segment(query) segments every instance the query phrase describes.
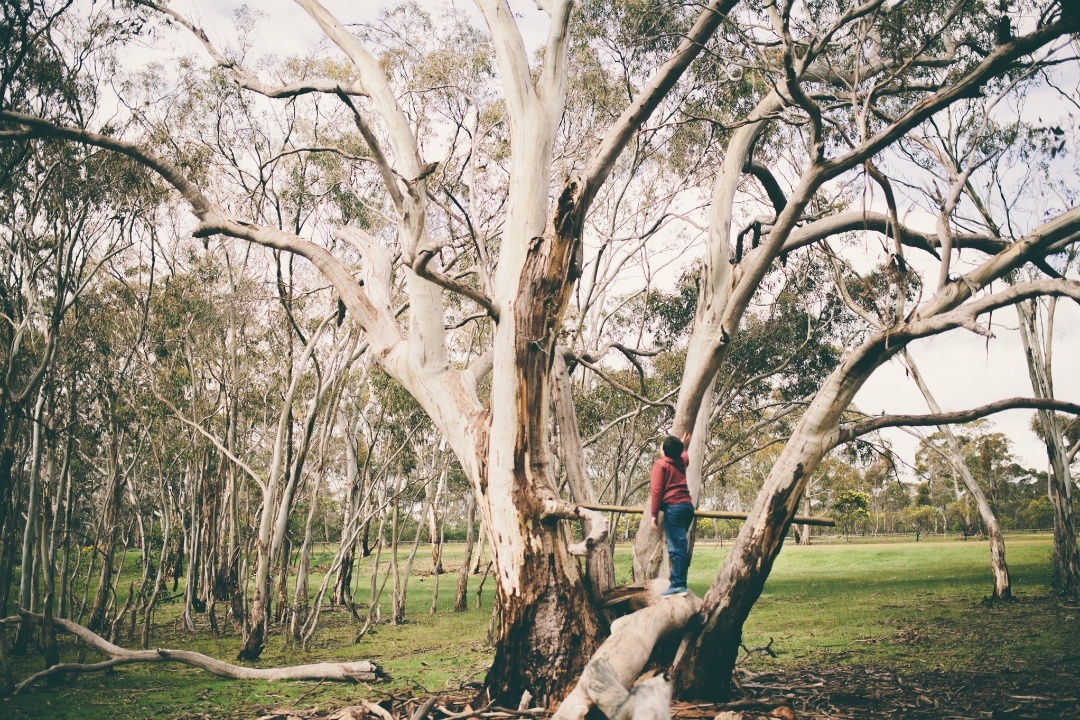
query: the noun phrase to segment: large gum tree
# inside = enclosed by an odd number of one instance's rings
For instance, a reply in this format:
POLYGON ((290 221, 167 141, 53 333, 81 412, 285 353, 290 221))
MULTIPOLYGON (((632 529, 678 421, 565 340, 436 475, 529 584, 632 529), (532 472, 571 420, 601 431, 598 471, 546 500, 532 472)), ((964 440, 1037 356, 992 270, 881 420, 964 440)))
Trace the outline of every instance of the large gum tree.
MULTIPOLYGON (((333 229, 337 242, 360 253, 359 271, 314 238, 299 236, 216 196, 214 184, 170 154, 170 146, 131 123, 123 134, 88 119, 42 114, 5 98, 0 115, 4 140, 58 138, 122 153, 156 172, 190 206, 196 237, 225 236, 305 258, 331 283, 380 366, 410 393, 445 437, 472 486, 491 540, 500 610, 496 655, 484 689, 486 699, 515 707, 525 692, 549 707, 571 694, 562 716, 580 717, 594 701, 587 679, 612 676, 626 686, 641 672, 652 650, 651 638, 685 627, 673 674, 676 692, 688 698, 724 696, 745 621, 763 586, 811 474, 828 450, 883 426, 955 422, 998 410, 1001 404, 959 413, 850 422, 845 415, 857 391, 874 372, 914 341, 958 328, 984 332, 979 317, 1027 298, 1049 295, 1080 298, 1080 282, 1046 274, 1002 288, 992 285, 1080 240, 1080 208, 1065 209, 1008 237, 959 230, 951 221, 959 203, 942 200, 938 232, 922 232, 901 222, 892 181, 919 170, 894 152, 911 132, 956 105, 990 118, 995 103, 1064 62, 1080 21, 1071 2, 1031 1, 1004 17, 978 0, 852 3, 716 1, 668 12, 667 3, 586 2, 590 17, 631 9, 669 24, 641 23, 642 32, 677 36, 650 72, 630 79, 627 97, 603 128, 583 127, 566 116, 576 17, 572 0, 536 0, 547 16, 546 41, 531 53, 507 0, 475 0, 487 30, 508 130, 497 253, 474 234, 473 253, 492 270, 462 277, 444 252, 454 239, 432 230, 437 166, 426 154, 406 83, 352 30, 316 0, 295 0, 334 47, 333 73, 273 84, 215 45, 204 30, 169 4, 138 0, 115 10, 192 33, 219 71, 248 94, 287 103, 309 95, 339 101, 365 145, 364 163, 378 174, 392 232, 377 234, 352 222, 333 229), (694 431, 692 481, 697 492, 715 379, 731 342, 772 269, 792 253, 820 252, 820 262, 841 264, 828 241, 857 230, 886 238, 887 287, 860 343, 848 349, 811 399, 765 482, 747 521, 704 600, 671 598, 609 626, 589 593, 577 558, 605 552, 605 518, 559 496, 550 455, 551 373, 571 296, 585 264, 583 237, 592 206, 639 132, 669 123, 712 126, 719 161, 710 187, 698 301, 674 414, 674 433, 694 431), (485 353, 464 368, 454 351, 447 306, 471 306, 492 329, 485 353), (836 188, 859 177, 879 188, 887 208, 850 209, 836 188), (706 107, 717 57, 730 61, 726 91, 741 101, 706 107), (768 199, 744 233, 746 184, 763 188, 768 199), (904 253, 912 247, 932 258, 938 278, 926 282, 904 253), (952 264, 961 248, 979 253, 981 259, 960 269, 952 264), (574 543, 566 521, 588 521, 584 539, 574 543), (555 162, 556 147, 579 147, 578 155, 555 162), (570 144, 561 133, 587 133, 570 144), (587 665, 595 653, 606 665, 587 665)), ((1076 410, 1065 402, 1013 400, 1004 405, 1076 410)), ((258 657, 264 636, 250 632, 244 656, 258 657)), ((257 587, 251 614, 268 602, 257 587)))

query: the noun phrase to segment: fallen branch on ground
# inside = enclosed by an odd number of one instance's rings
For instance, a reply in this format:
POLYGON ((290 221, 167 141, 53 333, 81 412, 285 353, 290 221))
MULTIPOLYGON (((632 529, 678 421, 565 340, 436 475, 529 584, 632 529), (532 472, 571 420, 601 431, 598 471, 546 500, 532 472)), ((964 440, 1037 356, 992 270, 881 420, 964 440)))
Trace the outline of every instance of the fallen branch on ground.
POLYGON ((740 647, 744 650, 745 654, 738 660, 737 664, 744 662, 753 654, 756 653, 767 654, 774 658, 778 657, 777 653, 771 649, 774 639, 770 637, 769 642, 763 646, 759 646, 749 647, 744 644, 740 644, 740 647))
POLYGON ((424 720, 430 714, 438 699, 435 695, 422 702, 410 717, 410 720, 424 720))
POLYGON ((746 698, 726 703, 720 703, 709 705, 710 709, 731 711, 754 710, 763 710, 767 711, 787 705, 790 701, 781 699, 763 699, 746 698))
POLYGON ((442 720, 460 720, 464 718, 474 717, 485 712, 495 704, 493 700, 478 710, 468 708, 462 712, 454 713, 442 705, 437 706, 437 710, 443 714, 442 720))
MULTIPOLYGON (((79 673, 101 671, 120 665, 144 662, 176 662, 205 670, 217 676, 235 679, 276 681, 285 680, 308 680, 373 681, 378 679, 379 671, 376 665, 368 661, 341 663, 327 662, 276 668, 253 668, 234 665, 197 652, 181 650, 159 649, 133 651, 119 647, 80 624, 62 618, 53 618, 56 627, 78 637, 83 642, 108 656, 108 660, 96 663, 67 663, 55 665, 23 680, 14 688, 17 693, 45 678, 62 673, 79 673)), ((42 615, 21 611, 19 616, 7 618, 0 622, 9 625, 29 620, 40 625, 43 621, 42 615)))

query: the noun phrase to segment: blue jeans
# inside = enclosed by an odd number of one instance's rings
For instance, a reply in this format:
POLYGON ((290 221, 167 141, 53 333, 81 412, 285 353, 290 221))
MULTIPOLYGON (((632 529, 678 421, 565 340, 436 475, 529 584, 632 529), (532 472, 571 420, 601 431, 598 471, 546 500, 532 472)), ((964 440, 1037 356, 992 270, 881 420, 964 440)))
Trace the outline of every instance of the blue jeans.
POLYGON ((694 517, 694 507, 692 503, 684 502, 664 507, 664 524, 668 554, 670 563, 670 583, 672 587, 686 588, 687 584, 687 575, 689 560, 689 546, 687 534, 694 517))

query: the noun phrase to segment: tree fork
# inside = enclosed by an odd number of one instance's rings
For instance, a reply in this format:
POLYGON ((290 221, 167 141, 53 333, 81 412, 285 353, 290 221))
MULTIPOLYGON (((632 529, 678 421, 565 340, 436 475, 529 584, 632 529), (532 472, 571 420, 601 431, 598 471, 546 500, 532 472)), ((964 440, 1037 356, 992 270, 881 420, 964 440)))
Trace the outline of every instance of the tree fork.
POLYGON ((800 495, 804 467, 799 463, 796 467, 789 487, 771 497, 763 522, 744 525, 739 537, 754 535, 755 542, 735 542, 731 552, 732 557, 738 552, 737 562, 725 562, 721 581, 707 592, 702 609, 688 624, 688 632, 671 671, 676 694, 681 698, 689 697, 709 701, 725 701, 729 693, 729 681, 737 660, 745 620, 760 595, 788 531, 791 516, 786 507, 796 485, 800 495))
POLYGON ((743 625, 762 590, 784 541, 809 477, 824 455, 838 442, 838 420, 854 395, 875 370, 900 351, 911 338, 899 333, 891 335, 883 332, 860 347, 837 366, 804 414, 772 470, 716 579, 705 596, 701 611, 690 621, 671 674, 677 697, 713 701, 726 699, 729 692, 729 681, 739 653, 743 625))

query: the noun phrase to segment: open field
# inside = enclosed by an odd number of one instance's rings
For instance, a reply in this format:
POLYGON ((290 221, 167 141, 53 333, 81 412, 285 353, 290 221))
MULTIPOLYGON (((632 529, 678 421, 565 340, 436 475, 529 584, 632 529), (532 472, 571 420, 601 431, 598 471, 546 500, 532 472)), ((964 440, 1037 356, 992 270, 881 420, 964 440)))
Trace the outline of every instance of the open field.
MULTIPOLYGON (((924 537, 922 542, 832 543, 808 547, 786 546, 747 625, 744 641, 750 647, 772 643, 776 659, 758 652, 744 664, 753 683, 777 692, 778 684, 807 683, 806 678, 844 686, 847 707, 874 704, 870 697, 881 694, 882 678, 912 688, 912 703, 934 712, 935 695, 965 697, 998 717, 1080 717, 1080 687, 1080 608, 1063 606, 1049 595, 1050 538, 1044 534, 1007 537, 1008 558, 1018 602, 986 607, 981 601, 990 591, 987 543, 924 537)), ((266 683, 222 680, 193 669, 169 665, 127 666, 108 674, 86 675, 61 688, 38 687, 0 702, 0 718, 128 718, 257 717, 277 707, 324 710, 394 693, 440 694, 481 678, 491 652, 485 645, 494 581, 488 577, 480 609, 475 608, 478 577, 470 578, 470 611, 459 614, 451 611, 461 546, 448 546, 444 561, 452 571, 440 579, 438 613, 429 615, 433 578, 428 557, 418 557, 419 574, 410 580, 407 623, 396 627, 381 623, 355 646, 352 641, 357 629, 345 611, 328 607, 311 653, 285 647, 280 633, 273 635, 260 663, 267 666, 335 659, 370 659, 390 674, 389 682, 371 686, 300 682, 266 683)), ((162 605, 152 645, 196 650, 230 660, 241 641, 233 632, 214 640, 207 631, 191 636, 178 628, 178 603, 162 605)), ((697 545, 690 580, 692 590, 703 595, 726 551, 706 539, 697 545)), ((40 656, 14 659, 13 668, 19 678, 40 667, 40 656)), ((629 577, 629 549, 621 546, 617 556, 619 582, 629 577)), ((368 580, 361 576, 357 598, 366 599, 368 580)), ((816 702, 803 691, 791 703, 816 702)), ((77 656, 67 638, 65 660, 77 656)), ((316 565, 328 563, 329 554, 316 559, 316 565)), ((134 646, 123 636, 119 644, 134 646)))

